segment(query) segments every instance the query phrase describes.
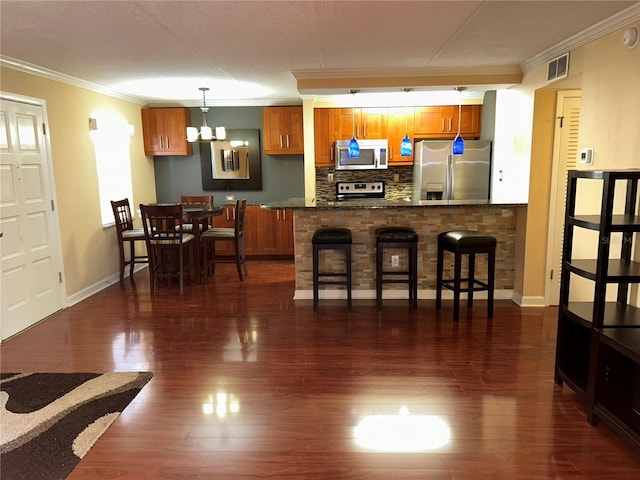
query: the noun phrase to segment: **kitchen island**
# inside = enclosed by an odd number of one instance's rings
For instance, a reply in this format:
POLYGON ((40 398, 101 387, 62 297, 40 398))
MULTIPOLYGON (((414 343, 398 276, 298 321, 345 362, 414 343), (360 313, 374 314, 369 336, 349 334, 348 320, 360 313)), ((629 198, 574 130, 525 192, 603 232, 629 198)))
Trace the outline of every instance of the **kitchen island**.
MULTIPOLYGON (((352 233, 353 299, 375 299, 375 229, 387 226, 403 226, 412 228, 419 234, 418 257, 418 298, 435 298, 437 239, 438 233, 450 230, 476 230, 497 237, 495 285, 497 298, 512 299, 517 258, 522 253, 517 250, 516 235, 518 216, 526 216, 526 204, 494 204, 487 200, 471 201, 439 200, 415 201, 408 198, 395 200, 375 199, 362 199, 340 202, 320 201, 311 206, 303 198, 262 204, 263 209, 292 210, 294 214, 295 266, 295 299, 312 299, 312 235, 316 229, 326 227, 348 227, 352 233)), ((386 269, 406 269, 407 256, 406 251, 385 249, 386 269), (399 267, 391 267, 390 255, 400 255, 399 267)), ((322 270, 337 271, 344 267, 344 259, 337 253, 330 252, 320 258, 322 270)), ((390 284, 383 290, 383 298, 407 298, 407 286, 390 284)), ((346 298, 346 292, 337 287, 321 290, 320 298, 346 298)), ((486 274, 486 260, 483 255, 477 257, 476 268, 478 279, 486 274)), ((445 276, 453 277, 450 269, 445 269, 445 276)), ((446 258, 444 266, 449 267, 452 262, 446 258)))

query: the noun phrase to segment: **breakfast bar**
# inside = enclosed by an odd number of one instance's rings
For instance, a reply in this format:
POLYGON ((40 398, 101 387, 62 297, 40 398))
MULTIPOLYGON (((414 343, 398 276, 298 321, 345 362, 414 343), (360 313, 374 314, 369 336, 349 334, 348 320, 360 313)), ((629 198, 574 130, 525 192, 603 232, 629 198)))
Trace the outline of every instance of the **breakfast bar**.
MULTIPOLYGON (((295 299, 312 299, 312 235, 316 229, 326 227, 343 227, 351 230, 353 241, 352 259, 353 277, 353 298, 375 299, 375 275, 376 257, 375 230, 382 227, 393 226, 411 227, 419 234, 418 255, 418 298, 435 298, 437 239, 438 233, 450 230, 476 230, 493 236, 497 238, 495 281, 496 298, 512 299, 516 266, 516 235, 518 216, 526 214, 526 204, 499 204, 484 200, 479 201, 431 200, 426 201, 370 199, 346 202, 320 201, 311 206, 303 198, 262 204, 263 209, 293 210, 294 216, 295 264, 295 299)), ((402 286, 391 286, 382 294, 386 298, 407 298, 407 288, 402 286)), ((339 271, 345 265, 338 259, 332 256, 325 259, 324 269, 339 271)), ((346 298, 346 292, 338 288, 322 290, 321 298, 346 298)), ((399 255, 398 270, 406 270, 407 254, 401 250, 385 252, 386 256, 399 255)), ((479 276, 486 275, 486 260, 479 256, 476 267, 479 276)), ((393 270, 389 259, 386 267, 393 270)))

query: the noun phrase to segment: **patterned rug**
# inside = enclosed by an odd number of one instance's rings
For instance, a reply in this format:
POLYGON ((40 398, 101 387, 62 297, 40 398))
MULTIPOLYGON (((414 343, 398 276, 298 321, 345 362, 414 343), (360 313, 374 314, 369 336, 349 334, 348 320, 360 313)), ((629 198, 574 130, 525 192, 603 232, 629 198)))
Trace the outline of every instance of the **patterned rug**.
POLYGON ((112 423, 152 377, 150 372, 115 372, 106 374, 90 373, 4 373, 0 374, 0 477, 4 480, 37 479, 56 480, 65 478, 112 423))

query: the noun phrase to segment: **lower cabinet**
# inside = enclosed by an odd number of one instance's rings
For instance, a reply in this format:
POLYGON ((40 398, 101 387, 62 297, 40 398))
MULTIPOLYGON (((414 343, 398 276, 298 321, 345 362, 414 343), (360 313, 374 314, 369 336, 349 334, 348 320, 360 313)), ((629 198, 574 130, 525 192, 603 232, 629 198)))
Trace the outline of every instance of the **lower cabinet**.
MULTIPOLYGON (((293 256, 294 252, 293 236, 293 212, 285 210, 266 210, 257 205, 247 205, 245 216, 245 252, 247 256, 293 256)), ((235 218, 235 205, 226 205, 221 216, 216 217, 214 223, 215 227, 234 228, 235 218)), ((216 242, 216 254, 222 256, 234 256, 234 247, 233 242, 216 242)))
POLYGON ((261 210, 258 216, 258 224, 257 228, 259 248, 259 255, 282 255, 293 256, 294 252, 293 229, 293 212, 285 210, 267 210, 258 208, 261 210))

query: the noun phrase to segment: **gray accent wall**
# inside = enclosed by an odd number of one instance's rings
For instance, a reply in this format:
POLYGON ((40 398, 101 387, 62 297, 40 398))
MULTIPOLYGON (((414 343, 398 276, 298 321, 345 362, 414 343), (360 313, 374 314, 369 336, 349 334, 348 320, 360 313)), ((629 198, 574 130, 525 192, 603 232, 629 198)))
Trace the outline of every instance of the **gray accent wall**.
MULTIPOLYGON (((262 118, 262 107, 211 107, 207 115, 207 123, 211 126, 224 126, 228 129, 259 129, 261 146, 262 190, 244 191, 240 190, 224 191, 206 191, 202 189, 200 146, 197 142, 193 144, 193 156, 154 156, 156 193, 158 202, 163 203, 178 202, 181 195, 204 195, 213 194, 215 203, 223 203, 227 195, 233 195, 237 198, 247 198, 249 203, 255 203, 281 201, 296 197, 304 197, 304 163, 303 156, 266 156, 263 151, 262 118)), ((191 125, 199 127, 202 123, 202 113, 199 108, 191 108, 191 125)))

